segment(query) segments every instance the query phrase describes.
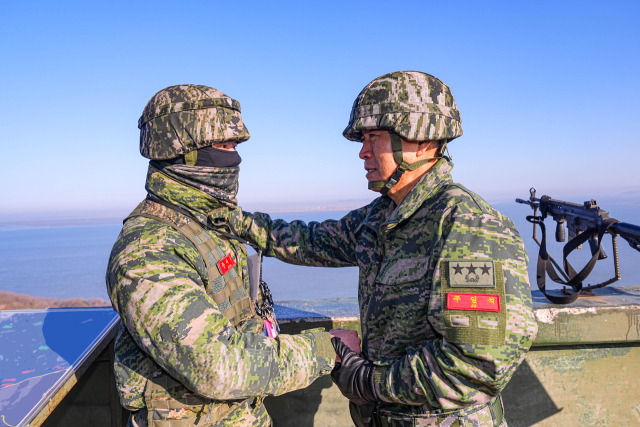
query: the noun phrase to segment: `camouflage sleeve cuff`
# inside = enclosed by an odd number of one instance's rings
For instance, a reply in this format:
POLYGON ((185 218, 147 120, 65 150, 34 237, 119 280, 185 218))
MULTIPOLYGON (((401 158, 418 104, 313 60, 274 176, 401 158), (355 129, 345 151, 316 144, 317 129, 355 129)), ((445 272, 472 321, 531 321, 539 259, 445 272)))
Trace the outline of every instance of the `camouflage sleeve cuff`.
POLYGON ((385 366, 376 366, 373 375, 373 385, 374 391, 379 401, 386 402, 392 402, 392 400, 388 397, 389 395, 387 388, 388 380, 387 380, 389 369, 389 367, 385 366))
POLYGON ((332 369, 335 362, 336 353, 332 343, 331 342, 331 335, 327 332, 326 332, 321 328, 317 328, 315 329, 307 330, 303 331, 303 334, 308 334, 313 336, 315 340, 316 346, 316 355, 317 357, 325 359, 327 364, 329 365, 326 369, 332 369))

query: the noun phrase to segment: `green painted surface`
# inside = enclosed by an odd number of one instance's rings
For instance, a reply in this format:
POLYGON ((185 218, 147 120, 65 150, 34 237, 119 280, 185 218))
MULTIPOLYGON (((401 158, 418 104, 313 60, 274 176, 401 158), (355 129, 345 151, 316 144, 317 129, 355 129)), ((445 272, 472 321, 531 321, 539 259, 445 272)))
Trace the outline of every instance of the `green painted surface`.
MULTIPOLYGON (((640 426, 640 324, 640 286, 603 289, 597 297, 581 298, 569 307, 547 304, 542 296, 534 291, 534 307, 540 330, 533 347, 503 393, 509 427, 540 426, 640 426)), ((333 426, 352 426, 346 401, 327 376, 317 380, 308 388, 264 401, 277 427, 300 426, 326 427, 333 426)), ((283 333, 296 333, 302 330, 320 326, 328 329, 341 327, 360 330, 356 299, 332 299, 330 300, 284 302, 278 303, 278 313, 283 333)))
POLYGON ((581 298, 575 303, 568 306, 559 306, 544 303, 538 295, 534 295, 534 304, 536 317, 539 327, 538 335, 533 346, 616 343, 635 342, 640 341, 640 285, 631 287, 612 287, 601 290, 596 297, 589 297, 581 298))
POLYGON ((536 347, 528 354, 526 362, 519 369, 503 393, 510 427, 528 426, 640 426, 640 383, 638 379, 640 372, 640 343, 627 344, 592 345, 553 347, 536 347))

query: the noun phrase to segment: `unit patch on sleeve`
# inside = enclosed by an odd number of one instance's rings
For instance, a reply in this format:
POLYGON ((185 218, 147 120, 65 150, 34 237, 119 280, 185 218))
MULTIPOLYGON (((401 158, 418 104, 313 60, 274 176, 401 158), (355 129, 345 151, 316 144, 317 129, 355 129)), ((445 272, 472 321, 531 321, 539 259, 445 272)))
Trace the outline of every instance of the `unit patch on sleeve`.
POLYGON ((496 288, 494 261, 489 260, 487 261, 449 261, 449 270, 450 286, 453 288, 461 287, 470 288, 496 288))
POLYGON ((230 253, 217 262, 218 269, 220 270, 221 275, 223 275, 227 273, 230 269, 234 267, 236 263, 232 257, 230 253))
POLYGON ((481 259, 479 260, 443 260, 441 266, 442 275, 441 282, 441 292, 446 339, 453 343, 500 346, 504 345, 506 330, 506 312, 503 307, 506 302, 504 276, 501 262, 481 259))

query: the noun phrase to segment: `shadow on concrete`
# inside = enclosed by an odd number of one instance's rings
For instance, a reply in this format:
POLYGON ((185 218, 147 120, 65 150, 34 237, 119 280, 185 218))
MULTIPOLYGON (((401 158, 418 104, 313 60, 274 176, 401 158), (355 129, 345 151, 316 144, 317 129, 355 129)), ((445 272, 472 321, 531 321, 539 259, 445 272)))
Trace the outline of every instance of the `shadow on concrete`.
POLYGON ((505 408, 505 416, 510 427, 528 427, 534 425, 539 422, 560 412, 562 409, 557 407, 535 374, 526 360, 520 366, 514 374, 511 380, 503 391, 502 395, 505 408))
MULTIPOLYGON (((57 363, 65 362, 72 366, 80 357, 88 352, 92 352, 107 331, 106 327, 112 320, 115 314, 110 307, 106 309, 91 309, 87 310, 74 308, 50 309, 45 316, 42 327, 42 334, 48 347, 58 355, 57 363)), ((52 360, 50 362, 55 365, 56 361, 52 360)))
MULTIPOLYGON (((334 413, 329 407, 323 409, 322 413, 318 414, 318 409, 323 400, 322 391, 330 388, 334 385, 330 376, 326 375, 319 378, 305 389, 294 391, 278 397, 267 397, 264 402, 268 412, 273 420, 273 427, 313 427, 317 416, 328 418, 333 417, 334 413)), ((340 403, 346 408, 349 402, 345 399, 340 403)), ((327 425, 327 423, 322 423, 319 425, 327 425)))
POLYGON ((109 349, 107 348, 100 354, 70 391, 42 424, 43 427, 87 426, 98 427, 106 427, 111 425, 111 401, 110 372, 112 368, 109 358, 109 349))
MULTIPOLYGON (((268 397, 265 401, 266 407, 274 422, 274 427, 322 427, 352 425, 348 408, 348 402, 334 386, 329 376, 323 376, 318 379, 306 389, 296 391, 277 397, 268 397)), ((557 407, 526 360, 515 373, 502 394, 505 407, 505 416, 510 427, 530 427, 560 412, 563 409, 557 407)))

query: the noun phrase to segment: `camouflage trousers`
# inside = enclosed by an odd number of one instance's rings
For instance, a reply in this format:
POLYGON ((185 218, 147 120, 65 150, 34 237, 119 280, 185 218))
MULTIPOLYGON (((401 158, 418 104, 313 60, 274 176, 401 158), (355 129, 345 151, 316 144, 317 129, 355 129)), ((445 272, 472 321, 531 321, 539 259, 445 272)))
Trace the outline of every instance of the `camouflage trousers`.
MULTIPOLYGON (((237 408, 223 419, 215 423, 207 423, 205 416, 201 419, 196 420, 190 417, 183 418, 177 417, 169 419, 158 420, 154 420, 154 425, 176 427, 190 426, 217 427, 269 427, 273 424, 263 405, 259 411, 252 410, 248 402, 244 402, 246 403, 237 408)), ((131 414, 128 422, 127 427, 149 427, 149 415, 147 409, 142 409, 131 414)))
POLYGON ((145 389, 145 407, 132 414, 127 427, 271 427, 271 420, 264 406, 262 397, 233 401, 214 401, 191 392, 175 379, 167 374, 162 374, 148 380, 145 389))
POLYGON ((373 426, 378 427, 507 427, 507 423, 503 416, 504 410, 501 397, 497 396, 487 403, 460 410, 443 413, 439 412, 415 413, 408 413, 394 412, 383 409, 379 409, 373 416, 373 426))

